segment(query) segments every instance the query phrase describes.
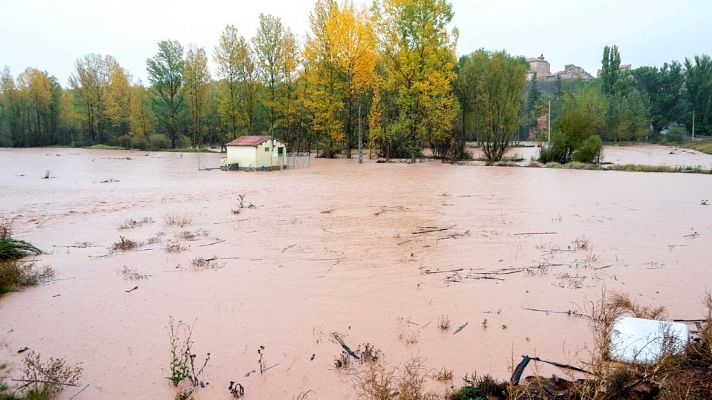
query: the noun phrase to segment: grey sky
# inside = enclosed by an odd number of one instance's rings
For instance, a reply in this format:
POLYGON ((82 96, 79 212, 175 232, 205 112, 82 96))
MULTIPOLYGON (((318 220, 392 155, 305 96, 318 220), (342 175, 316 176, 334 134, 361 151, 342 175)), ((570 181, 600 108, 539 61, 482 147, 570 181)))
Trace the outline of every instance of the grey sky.
MULTIPOLYGON (((135 78, 145 80, 145 59, 155 54, 157 41, 165 39, 178 39, 186 47, 191 44, 206 48, 211 56, 220 33, 226 24, 235 24, 243 35, 251 36, 255 33, 259 12, 277 15, 303 40, 308 29, 308 16, 314 0, 258 0, 254 1, 182 0, 128 0, 120 1, 72 0, 0 0, 0 67, 9 66, 15 76, 28 66, 46 70, 65 85, 77 58, 90 53, 112 54, 135 78)), ((451 0, 455 14, 454 24, 459 30, 458 54, 464 54, 480 48, 497 50, 505 49, 514 54, 532 57, 543 53, 552 65, 552 72, 561 70, 566 63, 578 64, 594 75, 599 66, 603 45, 618 44, 624 62, 639 65, 660 65, 664 62, 712 52, 712 2, 705 0, 604 0, 584 2, 573 0, 547 0, 525 1, 501 0, 451 0)))

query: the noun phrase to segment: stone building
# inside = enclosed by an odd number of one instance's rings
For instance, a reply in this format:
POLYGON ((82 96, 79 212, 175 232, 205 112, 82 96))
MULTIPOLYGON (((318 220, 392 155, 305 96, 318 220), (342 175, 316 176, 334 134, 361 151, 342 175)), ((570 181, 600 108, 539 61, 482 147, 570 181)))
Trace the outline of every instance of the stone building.
POLYGON ((585 81, 595 79, 592 75, 586 71, 581 67, 571 64, 565 66, 565 71, 560 71, 552 75, 552 79, 559 77, 563 80, 572 80, 581 79, 585 81))
POLYGON ((529 64, 530 68, 528 76, 529 80, 536 74, 536 78, 541 81, 546 80, 551 75, 550 64, 544 57, 543 54, 539 56, 541 57, 527 59, 529 64))

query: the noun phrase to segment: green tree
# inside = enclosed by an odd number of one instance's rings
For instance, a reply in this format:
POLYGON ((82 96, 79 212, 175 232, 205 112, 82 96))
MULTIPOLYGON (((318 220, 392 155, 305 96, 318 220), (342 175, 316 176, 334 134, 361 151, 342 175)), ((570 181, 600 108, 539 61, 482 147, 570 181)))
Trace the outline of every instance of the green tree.
POLYGON ((218 75, 221 79, 220 102, 220 113, 227 122, 233 139, 238 136, 239 106, 240 59, 244 58, 245 47, 246 47, 244 39, 240 36, 236 27, 228 24, 222 33, 218 45, 215 49, 215 53, 214 58, 218 65, 218 75))
POLYGON ((184 62, 183 57, 183 48, 178 41, 165 40, 158 43, 158 51, 154 57, 147 59, 147 65, 148 79, 152 86, 153 98, 157 118, 160 126, 167 133, 172 148, 175 148, 180 134, 184 115, 185 105, 184 99, 182 94, 184 62))
POLYGON ((280 18, 270 15, 260 14, 259 19, 259 24, 256 36, 252 40, 257 61, 258 75, 265 86, 267 90, 267 98, 264 103, 268 112, 269 130, 272 135, 278 121, 279 108, 278 95, 278 87, 283 83, 284 77, 284 39, 286 32, 280 18))
POLYGON ((563 164, 573 160, 589 162, 597 161, 600 157, 600 136, 606 125, 607 101, 601 89, 597 83, 584 84, 580 83, 576 93, 568 92, 564 94, 562 112, 557 122, 557 128, 552 134, 552 142, 541 150, 540 161, 545 162, 555 161, 563 164), (586 154, 576 155, 583 148, 586 154))
POLYGON ((106 115, 106 94, 111 75, 115 69, 120 68, 118 63, 111 55, 103 56, 99 54, 90 54, 77 60, 75 64, 76 72, 70 76, 69 81, 70 85, 78 96, 81 105, 84 109, 83 123, 86 137, 90 143, 107 142, 110 138, 106 129, 111 125, 106 115))
POLYGON ((604 48, 600 78, 603 93, 607 95, 612 93, 620 75, 620 67, 621 59, 618 47, 614 45, 613 47, 605 46, 604 48))
POLYGON ((123 68, 118 67, 113 70, 110 76, 106 92, 106 115, 114 134, 121 139, 126 147, 130 146, 129 136, 130 130, 130 107, 131 98, 129 78, 123 68))
POLYGON ((480 50, 464 58, 461 65, 458 83, 466 100, 466 104, 473 116, 475 123, 475 131, 485 157, 489 161, 499 161, 509 148, 515 136, 521 113, 524 100, 524 90, 526 83, 526 74, 529 67, 525 59, 520 57, 514 57, 503 51, 495 53, 480 50))
POLYGON ((386 0, 373 3, 372 11, 375 22, 378 47, 382 55, 383 88, 385 92, 381 104, 392 110, 393 116, 385 119, 384 130, 403 140, 405 150, 413 163, 423 144, 429 144, 436 153, 444 153, 451 142, 453 125, 458 113, 457 101, 452 90, 452 83, 455 77, 455 35, 448 32, 447 28, 453 17, 452 5, 444 0, 386 0))
MULTIPOLYGON (((687 72, 687 78, 686 82, 688 99, 690 106, 690 113, 694 110, 696 134, 707 135, 712 135, 712 59, 707 55, 695 56, 693 60, 685 59, 685 68, 687 72)), ((689 127, 693 116, 688 114, 688 125, 689 127)))
POLYGON ((191 145, 195 147, 202 143, 203 133, 203 122, 207 113, 207 102, 208 88, 210 81, 210 74, 208 68, 208 60, 204 49, 191 47, 188 51, 186 57, 183 74, 184 78, 184 89, 186 101, 189 110, 190 118, 190 133, 191 145))

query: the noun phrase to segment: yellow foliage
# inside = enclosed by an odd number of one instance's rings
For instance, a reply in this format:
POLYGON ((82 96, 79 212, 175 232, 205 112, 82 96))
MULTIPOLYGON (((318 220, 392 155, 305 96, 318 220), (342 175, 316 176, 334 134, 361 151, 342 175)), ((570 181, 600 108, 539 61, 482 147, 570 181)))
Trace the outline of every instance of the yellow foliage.
MULTIPOLYGON (((345 136, 342 118, 345 108, 348 112, 347 116, 351 117, 356 99, 370 89, 373 82, 376 57, 375 36, 372 24, 365 10, 357 10, 351 1, 346 0, 341 5, 332 0, 317 0, 314 10, 310 16, 311 33, 304 48, 305 68, 305 76, 308 84, 305 105, 313 115, 312 128, 327 141, 331 151, 337 151, 337 144, 350 139, 345 136)), ((351 131, 351 121, 349 117, 345 120, 347 131, 351 131)))

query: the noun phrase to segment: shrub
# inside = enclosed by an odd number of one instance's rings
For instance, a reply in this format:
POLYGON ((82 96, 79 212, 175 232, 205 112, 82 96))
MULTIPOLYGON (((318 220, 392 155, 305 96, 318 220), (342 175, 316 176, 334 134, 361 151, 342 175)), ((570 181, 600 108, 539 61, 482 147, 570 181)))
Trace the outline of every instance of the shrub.
POLYGON ((120 236, 120 240, 119 242, 115 242, 112 247, 113 250, 121 250, 125 251, 134 249, 140 246, 140 243, 139 243, 135 241, 124 237, 125 236, 120 236))
POLYGON ((61 358, 51 358, 47 361, 43 361, 39 353, 33 351, 24 358, 23 379, 27 381, 29 390, 27 398, 32 399, 49 399, 55 396, 67 386, 75 385, 81 376, 83 369, 77 365, 71 365, 61 358))
POLYGON ((142 135, 134 135, 136 136, 131 136, 130 141, 130 147, 133 148, 143 150, 147 150, 148 146, 148 141, 146 137, 142 135))
POLYGON ((147 150, 155 151, 171 147, 171 142, 167 135, 163 134, 151 134, 148 139, 147 150))
POLYGON ((19 289, 20 288, 30 286, 35 286, 41 283, 51 280, 54 276, 55 272, 51 267, 47 266, 38 269, 34 264, 25 264, 15 261, 9 261, 7 262, 0 262, 0 294, 19 289))
POLYGON ((176 148, 183 149, 190 148, 191 146, 191 142, 189 138, 187 136, 183 135, 179 135, 176 140, 176 148))
POLYGON ((601 138, 597 135, 593 135, 584 140, 574 152, 572 158, 575 161, 585 163, 599 163, 601 158, 603 144, 601 138))
POLYGON ((676 123, 671 123, 668 127, 666 131, 665 138, 666 142, 671 143, 681 143, 685 138, 687 134, 685 127, 680 125, 676 123))

